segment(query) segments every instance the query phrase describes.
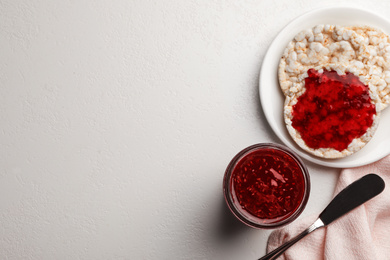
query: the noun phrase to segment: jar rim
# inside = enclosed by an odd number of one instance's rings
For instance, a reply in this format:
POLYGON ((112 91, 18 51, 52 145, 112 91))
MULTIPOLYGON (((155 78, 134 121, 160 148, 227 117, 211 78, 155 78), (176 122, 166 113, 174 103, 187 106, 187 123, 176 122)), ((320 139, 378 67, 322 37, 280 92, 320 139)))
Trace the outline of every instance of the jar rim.
POLYGON ((295 220, 303 211, 306 206, 309 197, 310 191, 310 176, 306 166, 300 157, 293 151, 289 148, 285 146, 279 144, 271 143, 259 143, 247 147, 242 150, 235 155, 228 165, 225 172, 223 182, 223 191, 226 202, 231 212, 242 222, 247 225, 251 227, 263 229, 268 229, 280 227, 288 224, 295 220), (254 221, 256 217, 250 218, 245 214, 242 209, 236 207, 233 201, 231 186, 232 174, 235 167, 240 160, 250 153, 259 150, 268 148, 275 149, 282 152, 286 154, 295 161, 300 168, 304 181, 304 192, 302 200, 300 202, 298 207, 288 216, 279 221, 270 223, 260 223, 260 221, 254 221))

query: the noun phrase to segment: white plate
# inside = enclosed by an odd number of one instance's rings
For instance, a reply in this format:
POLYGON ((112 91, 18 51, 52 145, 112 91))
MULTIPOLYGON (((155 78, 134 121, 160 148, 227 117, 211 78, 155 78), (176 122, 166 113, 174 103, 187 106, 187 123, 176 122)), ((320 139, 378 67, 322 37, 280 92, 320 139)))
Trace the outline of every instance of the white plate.
POLYGON ((374 13, 361 9, 345 7, 332 7, 330 8, 318 9, 305 14, 299 17, 286 26, 277 36, 270 46, 264 58, 261 70, 259 82, 261 104, 266 117, 272 129, 285 145, 291 148, 304 158, 319 165, 338 168, 355 167, 371 163, 384 157, 390 153, 390 107, 382 111, 379 126, 374 136, 368 144, 355 154, 341 159, 323 159, 310 154, 306 152, 297 145, 290 136, 286 129, 283 117, 284 100, 284 96, 280 89, 278 81, 277 72, 280 58, 287 44, 293 39, 296 34, 305 29, 311 28, 318 24, 351 25, 368 25, 379 28, 390 34, 390 22, 374 13))

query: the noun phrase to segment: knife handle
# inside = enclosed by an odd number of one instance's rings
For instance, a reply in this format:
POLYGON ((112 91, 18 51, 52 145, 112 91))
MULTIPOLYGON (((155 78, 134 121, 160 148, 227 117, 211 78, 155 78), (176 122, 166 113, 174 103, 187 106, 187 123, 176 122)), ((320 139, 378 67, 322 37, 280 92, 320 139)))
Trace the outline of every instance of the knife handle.
POLYGON ((317 219, 312 225, 296 236, 281 246, 272 251, 261 258, 258 260, 271 260, 275 259, 285 252, 285 251, 301 239, 303 238, 310 233, 319 228, 324 226, 324 223, 320 220, 322 219, 317 219))

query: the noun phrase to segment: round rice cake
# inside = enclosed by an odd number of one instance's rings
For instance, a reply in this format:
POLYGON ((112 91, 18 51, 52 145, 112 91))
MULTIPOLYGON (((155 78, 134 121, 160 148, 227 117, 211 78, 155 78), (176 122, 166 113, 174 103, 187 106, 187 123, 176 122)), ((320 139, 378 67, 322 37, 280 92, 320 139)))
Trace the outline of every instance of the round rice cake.
MULTIPOLYGON (((301 148, 310 153, 316 156, 324 158, 341 158, 352 154, 358 151, 366 145, 370 141, 374 134, 377 128, 379 123, 380 113, 380 105, 376 104, 379 102, 379 98, 374 88, 369 87, 369 93, 371 100, 372 104, 375 104, 375 109, 376 113, 373 117, 373 122, 372 124, 363 135, 355 138, 350 142, 347 148, 340 151, 333 148, 322 148, 314 149, 308 146, 303 139, 299 131, 296 130, 293 126, 293 106, 298 103, 298 98, 305 93, 305 89, 304 84, 301 92, 290 95, 287 95, 285 100, 284 109, 284 120, 288 131, 292 138, 301 148)), ((353 73, 346 67, 340 64, 329 64, 326 68, 326 70, 331 71, 338 71, 340 70, 344 73, 338 73, 339 75, 343 75, 349 72, 353 73)), ((323 70, 322 67, 315 67, 314 69, 322 73, 323 70)), ((366 85, 363 81, 362 83, 366 85)))

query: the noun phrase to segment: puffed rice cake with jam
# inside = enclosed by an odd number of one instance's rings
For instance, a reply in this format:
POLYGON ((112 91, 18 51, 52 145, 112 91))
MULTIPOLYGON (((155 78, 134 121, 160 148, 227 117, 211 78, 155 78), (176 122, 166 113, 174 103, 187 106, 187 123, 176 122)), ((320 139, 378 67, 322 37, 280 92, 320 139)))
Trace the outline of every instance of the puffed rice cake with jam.
MULTIPOLYGON (((292 124, 293 114, 293 106, 298 102, 298 98, 306 92, 302 90, 299 94, 288 96, 286 96, 284 106, 284 120, 288 131, 293 140, 304 150, 318 157, 327 158, 332 159, 345 157, 351 155, 356 152, 363 148, 372 138, 378 126, 380 117, 380 106, 375 105, 375 109, 376 113, 373 117, 373 123, 362 136, 356 138, 349 144, 347 148, 341 151, 337 150, 333 148, 324 148, 314 149, 309 147, 305 142, 298 131, 294 128, 292 124)), ((372 103, 375 104, 378 102, 379 98, 375 91, 371 91, 370 88, 369 93, 372 103)), ((329 71, 333 70, 336 71, 341 65, 337 65, 329 64, 325 69, 329 71)), ((321 72, 323 70, 322 67, 315 67, 314 69, 321 72)), ((349 72, 348 69, 344 69, 345 73, 349 72)))
POLYGON ((390 43, 389 36, 380 30, 366 26, 359 26, 345 27, 330 25, 318 25, 310 30, 305 30, 296 35, 286 48, 280 61, 278 73, 280 86, 286 98, 284 108, 284 119, 288 132, 297 144, 306 151, 316 156, 324 158, 341 158, 352 154, 360 150, 371 140, 379 124, 380 112, 390 104, 390 43), (362 136, 355 138, 346 149, 339 151, 333 148, 324 148, 314 149, 307 146, 300 134, 292 125, 292 108, 299 98, 305 91, 305 78, 308 77, 307 71, 311 68, 333 70, 342 75, 349 72, 359 77, 360 81, 369 87, 370 98, 375 105, 376 113, 373 117, 373 123, 362 136))

